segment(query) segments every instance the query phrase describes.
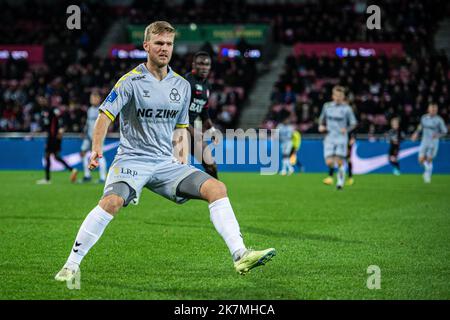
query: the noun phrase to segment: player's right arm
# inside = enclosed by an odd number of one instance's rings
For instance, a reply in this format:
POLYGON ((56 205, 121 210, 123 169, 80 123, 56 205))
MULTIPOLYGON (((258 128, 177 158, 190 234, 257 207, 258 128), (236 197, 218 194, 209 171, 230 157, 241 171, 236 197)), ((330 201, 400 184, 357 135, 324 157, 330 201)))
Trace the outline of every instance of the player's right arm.
POLYGON ((102 151, 103 142, 106 136, 109 126, 113 122, 105 113, 101 112, 98 117, 95 124, 93 133, 92 142, 92 149, 90 158, 89 169, 92 170, 99 166, 98 159, 103 157, 103 149, 102 151))
POLYGON ((423 116, 422 116, 419 124, 414 132, 411 137, 411 139, 412 141, 416 141, 419 135, 423 128, 422 125, 423 116))
POLYGON ((99 115, 96 121, 94 128, 92 140, 92 150, 90 158, 89 169, 92 170, 99 166, 98 159, 103 157, 103 142, 106 136, 109 126, 115 119, 125 105, 127 105, 132 95, 132 89, 129 76, 137 71, 134 70, 121 77, 99 108, 99 115))

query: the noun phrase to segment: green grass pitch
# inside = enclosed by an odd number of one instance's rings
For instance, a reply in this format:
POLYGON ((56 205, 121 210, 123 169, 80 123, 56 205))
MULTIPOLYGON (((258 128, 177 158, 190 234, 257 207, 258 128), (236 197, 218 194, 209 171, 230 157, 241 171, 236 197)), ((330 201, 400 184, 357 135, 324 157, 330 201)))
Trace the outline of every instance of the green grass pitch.
POLYGON ((42 177, 42 172, 13 172, 1 171, 2 187, 0 207, 0 299, 450 299, 450 176, 435 175, 431 185, 424 185, 419 175, 375 175, 357 176, 355 185, 338 191, 321 183, 322 174, 304 174, 287 177, 240 173, 222 173, 221 178, 225 182, 247 246, 257 248, 276 247, 277 255, 271 262, 243 277, 235 273, 227 248, 209 220, 207 204, 199 200, 178 206, 144 189, 139 205, 126 208, 111 223, 100 240, 85 259, 81 268, 81 290, 69 290, 64 284, 52 280, 65 261, 80 225, 85 216, 96 204, 102 192, 102 184, 69 184, 68 173, 54 173, 52 185, 36 185, 34 181, 42 177), (368 265, 378 265, 381 270, 381 290, 369 290, 366 285, 368 265))

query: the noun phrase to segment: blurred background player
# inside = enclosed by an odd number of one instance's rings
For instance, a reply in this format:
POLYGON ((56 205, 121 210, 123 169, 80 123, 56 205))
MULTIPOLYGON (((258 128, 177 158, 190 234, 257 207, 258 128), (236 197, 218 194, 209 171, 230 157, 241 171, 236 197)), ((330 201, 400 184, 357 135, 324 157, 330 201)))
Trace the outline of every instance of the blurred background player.
POLYGON ((51 156, 53 154, 55 160, 59 162, 64 165, 67 170, 71 171, 70 181, 75 183, 78 170, 68 165, 64 159, 60 156, 62 139, 64 131, 62 127, 62 120, 59 116, 60 112, 57 108, 47 107, 42 112, 42 116, 43 126, 46 130, 48 135, 45 150, 45 160, 46 164, 45 169, 45 179, 38 180, 36 183, 39 184, 51 184, 50 178, 51 156))
POLYGON ((419 134, 422 132, 422 136, 419 153, 419 163, 424 166, 424 171, 423 178, 425 183, 430 183, 433 169, 433 160, 437 154, 439 146, 439 138, 447 134, 448 131, 444 121, 438 114, 438 105, 432 102, 428 107, 428 113, 422 116, 418 127, 411 137, 413 141, 417 140, 419 134))
MULTIPOLYGON (((101 97, 99 93, 94 91, 90 96, 90 106, 87 111, 86 124, 84 130, 84 134, 85 136, 81 146, 81 150, 80 155, 82 159, 83 165, 84 176, 82 181, 87 182, 91 180, 91 173, 89 169, 89 156, 88 151, 90 151, 92 146, 92 137, 94 129, 95 123, 97 119, 99 112, 98 108, 101 102, 101 97)), ((101 183, 105 182, 106 176, 107 166, 105 158, 99 158, 99 172, 100 178, 98 182, 101 183)))
POLYGON ((294 131, 294 128, 291 123, 291 115, 288 111, 284 110, 281 117, 282 121, 277 127, 279 131, 279 135, 280 145, 282 156, 282 167, 280 173, 282 175, 291 175, 294 171, 294 169, 290 162, 290 158, 293 145, 292 139, 294 131))
POLYGON ((301 146, 301 134, 298 130, 294 130, 292 136, 292 147, 291 149, 289 161, 290 161, 290 165, 294 167, 294 169, 296 165, 300 171, 302 169, 302 165, 297 156, 299 150, 301 146))
POLYGON ((189 82, 191 86, 191 100, 189 110, 189 120, 190 124, 188 129, 190 134, 191 144, 190 152, 194 156, 196 156, 198 161, 202 163, 206 173, 207 173, 218 180, 218 175, 217 166, 211 152, 203 138, 203 132, 209 129, 215 143, 219 142, 214 137, 215 129, 209 115, 208 108, 208 101, 211 91, 211 86, 208 80, 208 76, 211 69, 211 57, 206 51, 200 51, 194 54, 192 65, 192 71, 184 76, 189 82), (202 128, 195 128, 195 123, 199 118, 202 123, 202 128), (201 139, 194 140, 194 131, 199 129, 201 133, 197 132, 198 137, 201 137, 201 139))
POLYGON ((325 103, 321 112, 319 119, 319 132, 327 132, 324 142, 324 153, 325 161, 329 169, 329 176, 322 181, 329 186, 333 183, 333 178, 334 168, 337 163, 338 169, 337 181, 336 185, 337 189, 342 189, 345 181, 345 175, 344 160, 347 156, 348 137, 348 133, 356 127, 356 119, 352 109, 345 101, 345 89, 341 86, 335 86, 332 90, 332 101, 325 103))
POLYGON ((356 141, 355 132, 355 130, 353 130, 349 132, 349 136, 347 148, 347 155, 346 160, 347 164, 348 178, 346 182, 346 185, 351 186, 354 184, 353 175, 353 171, 352 173, 353 166, 351 158, 352 150, 353 147, 356 141))
POLYGON ((404 133, 401 131, 399 118, 395 117, 390 120, 391 129, 387 133, 390 145, 389 150, 389 161, 393 168, 393 174, 397 176, 400 175, 400 165, 398 160, 398 156, 400 149, 400 144, 404 137, 404 133))

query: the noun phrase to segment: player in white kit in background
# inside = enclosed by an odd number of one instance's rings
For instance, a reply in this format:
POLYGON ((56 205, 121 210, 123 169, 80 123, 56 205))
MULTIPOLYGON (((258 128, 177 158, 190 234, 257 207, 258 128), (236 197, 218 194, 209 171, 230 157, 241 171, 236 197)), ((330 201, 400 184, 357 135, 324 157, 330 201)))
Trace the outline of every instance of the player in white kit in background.
POLYGON ((145 29, 143 46, 148 55, 147 61, 120 78, 113 89, 100 107, 100 113, 94 128, 92 153, 90 159, 90 169, 97 168, 99 159, 103 157, 102 145, 109 126, 120 113, 120 144, 115 158, 110 168, 102 198, 86 217, 79 230, 67 261, 55 277, 56 281, 72 281, 79 270, 80 263, 101 236, 109 223, 122 207, 126 207, 130 203, 137 204, 142 190, 144 187, 176 203, 182 203, 190 199, 202 199, 209 203, 210 219, 227 246, 234 262, 235 271, 244 275, 253 268, 264 264, 275 255, 275 248, 258 251, 247 249, 242 238, 239 225, 227 194, 226 185, 206 173, 192 166, 187 164, 188 144, 187 128, 189 124, 188 115, 191 91, 189 82, 173 71, 168 65, 172 55, 175 34, 175 30, 168 22, 158 21, 151 24, 145 29), (182 148, 174 154, 173 141, 182 141, 182 148))
POLYGON ((329 186, 333 183, 333 174, 336 163, 338 167, 337 181, 336 186, 338 190, 343 188, 345 180, 345 175, 344 160, 347 156, 348 150, 348 133, 354 129, 357 123, 355 116, 351 107, 345 100, 345 89, 341 86, 334 86, 332 92, 332 101, 325 103, 321 112, 319 119, 319 132, 326 132, 327 134, 324 140, 324 155, 325 161, 329 169, 329 176, 322 181, 329 186))
MULTIPOLYGON (((90 96, 90 106, 87 111, 86 122, 84 130, 84 138, 81 147, 80 155, 82 159, 84 175, 82 182, 87 182, 91 181, 91 172, 89 169, 90 151, 92 147, 92 141, 95 123, 98 117, 99 113, 99 107, 101 103, 101 97, 99 93, 94 91, 90 96)), ((100 177, 98 183, 104 183, 106 179, 107 166, 105 158, 99 158, 99 173, 100 177)))
POLYGON ((422 133, 422 137, 419 152, 419 162, 424 168, 423 178, 425 183, 430 183, 433 169, 433 160, 437 154, 439 146, 439 139, 447 134, 448 130, 444 121, 438 114, 438 105, 432 102, 428 107, 428 113, 422 116, 418 127, 411 137, 413 141, 417 140, 420 133, 422 133))
POLYGON ((291 123, 291 116, 290 112, 284 110, 281 115, 282 122, 276 127, 279 131, 279 135, 280 145, 282 157, 282 167, 280 173, 282 175, 291 175, 294 171, 294 169, 290 162, 290 158, 292 149, 292 138, 295 130, 293 125, 291 123))

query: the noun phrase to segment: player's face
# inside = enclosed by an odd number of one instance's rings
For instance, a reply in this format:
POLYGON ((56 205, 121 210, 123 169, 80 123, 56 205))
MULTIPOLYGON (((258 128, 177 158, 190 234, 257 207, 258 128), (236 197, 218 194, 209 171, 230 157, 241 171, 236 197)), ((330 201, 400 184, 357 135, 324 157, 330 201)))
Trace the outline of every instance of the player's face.
POLYGON ((332 97, 333 101, 340 104, 344 102, 344 99, 345 97, 343 93, 339 91, 334 90, 332 94, 332 97))
POLYGON ((148 54, 149 60, 159 68, 166 67, 169 63, 172 55, 175 35, 174 33, 170 33, 164 32, 166 33, 158 34, 159 35, 152 34, 149 41, 144 41, 144 48, 148 54))
POLYGON ((395 130, 397 130, 399 128, 399 124, 398 120, 394 119, 392 120, 391 121, 391 127, 395 130))
POLYGON ((198 57, 197 57, 193 63, 193 69, 200 77, 205 79, 208 77, 211 67, 211 61, 208 57, 202 56, 198 57))
POLYGON ((435 105, 430 105, 428 108, 428 110, 429 114, 433 115, 433 116, 437 114, 438 110, 438 107, 435 105))
POLYGON ((93 106, 99 106, 101 102, 101 100, 100 95, 96 94, 91 94, 90 99, 90 104, 93 106))

